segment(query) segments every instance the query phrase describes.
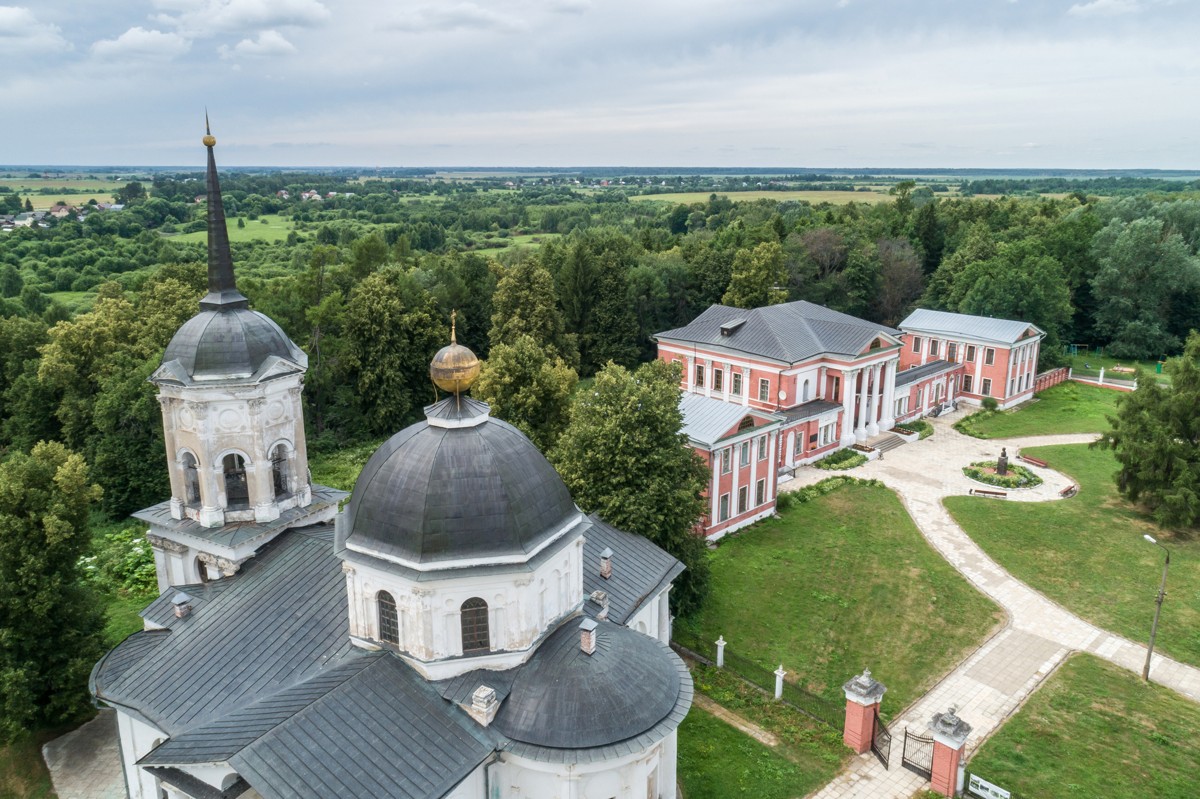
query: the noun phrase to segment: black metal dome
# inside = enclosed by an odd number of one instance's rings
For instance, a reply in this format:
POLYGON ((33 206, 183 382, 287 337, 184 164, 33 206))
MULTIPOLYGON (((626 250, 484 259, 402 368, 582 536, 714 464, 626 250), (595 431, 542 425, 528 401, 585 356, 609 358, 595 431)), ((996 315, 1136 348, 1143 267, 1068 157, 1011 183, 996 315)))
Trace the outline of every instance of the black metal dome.
POLYGON ((269 356, 275 355, 306 368, 308 358, 289 338, 273 320, 261 313, 243 307, 223 310, 202 310, 180 327, 167 347, 162 360, 165 364, 177 359, 189 376, 200 379, 254 375, 269 356))
POLYGON ((494 721, 495 728, 513 740, 549 748, 574 749, 605 746, 644 734, 669 716, 679 700, 681 681, 677 656, 656 639, 610 622, 600 622, 596 632, 596 649, 590 656, 581 650, 578 618, 566 621, 538 649, 528 663, 521 667, 494 721))
MULTIPOLYGON (((346 545, 418 564, 529 555, 579 513, 558 473, 527 437, 508 423, 486 417, 486 405, 463 397, 460 404, 470 405, 471 421, 460 426, 419 422, 394 435, 374 453, 357 479, 346 514, 346 545)), ((426 410, 433 421, 460 416, 452 411, 459 401, 454 396, 426 410)))

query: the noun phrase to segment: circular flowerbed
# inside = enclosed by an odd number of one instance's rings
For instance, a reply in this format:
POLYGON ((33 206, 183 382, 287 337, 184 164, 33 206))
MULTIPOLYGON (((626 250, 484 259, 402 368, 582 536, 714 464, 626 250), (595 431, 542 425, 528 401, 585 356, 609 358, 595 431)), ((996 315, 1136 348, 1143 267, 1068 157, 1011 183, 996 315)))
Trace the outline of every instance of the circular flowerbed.
POLYGON ((979 482, 994 486, 1011 489, 1024 488, 1030 488, 1042 484, 1043 480, 1029 469, 1023 466, 1009 463, 1007 467, 1007 474, 1002 476, 997 473, 997 461, 982 461, 973 463, 969 466, 963 468, 963 473, 969 478, 979 482))

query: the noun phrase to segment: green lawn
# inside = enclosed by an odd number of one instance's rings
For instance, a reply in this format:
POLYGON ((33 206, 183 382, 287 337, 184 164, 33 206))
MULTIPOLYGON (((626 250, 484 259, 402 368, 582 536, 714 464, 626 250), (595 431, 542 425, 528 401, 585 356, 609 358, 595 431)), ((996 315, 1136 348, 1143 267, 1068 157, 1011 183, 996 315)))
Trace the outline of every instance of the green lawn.
POLYGON ((1138 642, 1148 638, 1163 561, 1163 551, 1141 538, 1147 532, 1165 543, 1173 552, 1166 602, 1163 607, 1156 648, 1184 661, 1200 665, 1200 539, 1163 530, 1118 495, 1112 478, 1117 463, 1110 452, 1081 445, 1032 448, 1024 451, 1047 461, 1050 466, 1073 477, 1081 489, 1073 499, 1044 503, 1008 503, 972 497, 948 497, 944 504, 961 526, 985 551, 1013 575, 1089 621, 1138 642))
POLYGON ((72 728, 65 728, 24 734, 10 744, 0 744, 0 799, 53 799, 56 795, 53 789, 49 773, 41 756, 41 746, 72 728))
POLYGON ((687 799, 790 799, 803 796, 833 776, 837 769, 816 779, 805 768, 699 708, 693 708, 679 729, 678 746, 678 778, 687 799))
POLYGON ((1137 676, 1090 655, 1080 654, 1067 661, 972 758, 969 768, 983 778, 1025 797, 1038 798, 1070 796, 1115 799, 1190 799, 1197 795, 1196 779, 1200 768, 1200 707, 1166 688, 1144 684, 1137 676))
POLYGON ((1106 378, 1129 380, 1133 379, 1134 375, 1129 373, 1111 371, 1114 367, 1131 368, 1141 365, 1147 373, 1152 374, 1161 382, 1169 382, 1169 376, 1165 374, 1157 374, 1156 369, 1158 363, 1156 359, 1141 361, 1114 358, 1106 355, 1098 355, 1095 351, 1085 354, 1066 356, 1066 365, 1071 367, 1075 375, 1097 378, 1102 367, 1106 370, 1106 378))
POLYGON ((730 649, 773 670, 780 662, 798 684, 839 704, 844 701, 840 686, 867 666, 889 689, 882 711, 888 718, 913 701, 985 637, 1001 617, 999 610, 929 547, 894 493, 883 486, 854 484, 787 509, 779 519, 768 519, 724 542, 712 557, 712 589, 703 609, 693 617, 676 622, 682 634, 695 634, 708 643, 723 634, 730 649))
POLYGON ((981 411, 955 423, 955 429, 978 438, 1005 438, 1021 436, 1075 433, 1099 433, 1108 429, 1107 415, 1115 415, 1117 399, 1123 394, 1119 391, 1068 381, 1052 387, 1040 393, 1037 401, 1016 410, 993 412, 981 411))
MULTIPOLYGON (((256 240, 275 241, 285 240, 294 227, 290 218, 285 218, 279 215, 269 214, 254 220, 245 219, 243 228, 238 227, 236 218, 227 218, 227 231, 231 242, 240 242, 256 240)), ((207 242, 207 230, 201 230, 171 237, 175 242, 207 242)))

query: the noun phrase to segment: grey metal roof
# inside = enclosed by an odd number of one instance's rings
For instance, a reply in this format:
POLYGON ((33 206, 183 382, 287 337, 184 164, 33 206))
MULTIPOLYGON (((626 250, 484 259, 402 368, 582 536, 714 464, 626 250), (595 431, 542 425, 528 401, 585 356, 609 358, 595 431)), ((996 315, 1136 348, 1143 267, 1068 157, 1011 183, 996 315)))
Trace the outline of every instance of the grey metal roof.
POLYGON ((244 308, 202 310, 182 325, 168 344, 162 359, 163 365, 177 360, 184 372, 193 379, 247 377, 256 374, 269 357, 273 355, 303 368, 307 367, 307 355, 294 344, 277 324, 264 314, 244 308))
POLYGON ((312 502, 307 506, 290 508, 283 511, 277 519, 267 522, 231 522, 219 527, 207 527, 192 519, 177 520, 171 516, 170 501, 166 501, 136 512, 133 516, 154 526, 177 532, 222 546, 233 547, 277 534, 287 528, 303 525, 305 519, 338 504, 349 494, 340 490, 314 484, 311 487, 312 502))
POLYGON ((1007 320, 925 309, 916 309, 900 324, 901 330, 952 337, 956 336, 1004 344, 1012 344, 1026 337, 1026 332, 1032 329, 1039 335, 1044 335, 1044 331, 1029 322, 1007 320))
POLYGON ((160 781, 183 792, 192 799, 236 799, 250 789, 249 784, 240 777, 224 790, 214 787, 179 769, 168 767, 153 767, 146 770, 160 781))
POLYGON ((819 416, 829 412, 842 409, 842 404, 823 400, 812 400, 798 406, 781 411, 781 415, 790 423, 819 416))
MULTIPOLYGON (((592 526, 586 535, 583 569, 583 580, 585 595, 598 590, 606 592, 609 602, 609 620, 623 625, 640 609, 646 600, 656 595, 680 574, 685 568, 681 562, 643 536, 622 531, 607 524, 596 515, 591 515, 592 526), (612 573, 608 579, 601 577, 599 571, 600 554, 607 548, 612 550, 612 573)), ((589 610, 593 612, 600 610, 598 606, 589 610)))
POLYGON ((497 700, 503 702, 508 695, 513 680, 518 672, 514 670, 501 671, 486 669, 476 669, 453 678, 434 683, 443 698, 457 704, 470 704, 473 692, 482 684, 495 689, 497 700))
POLYGON ((489 419, 473 426, 448 428, 419 422, 394 435, 373 454, 357 480, 346 512, 347 546, 358 546, 415 563, 428 564, 466 559, 529 554, 554 534, 578 512, 564 483, 540 451, 517 429, 501 420, 489 419))
POLYGON ((727 432, 748 415, 772 421, 778 421, 781 417, 773 413, 685 391, 681 396, 680 407, 683 417, 683 425, 682 432, 693 441, 710 447, 723 438, 727 432))
POLYGON ((496 750, 499 739, 442 698, 431 685, 393 653, 383 653, 365 669, 268 732, 230 759, 230 764, 266 799, 328 799, 332 797, 371 797, 379 799, 427 799, 444 796, 496 750))
POLYGON ((804 300, 752 309, 743 309, 720 305, 712 305, 686 326, 659 333, 655 336, 656 340, 719 346, 751 355, 791 364, 822 354, 857 355, 867 348, 876 336, 898 337, 900 331, 844 314, 804 300), (739 319, 745 321, 729 335, 722 335, 722 326, 739 319))
POLYGON ((567 620, 543 642, 515 677, 508 697, 499 710, 492 725, 513 741, 557 749, 585 749, 612 745, 651 730, 672 712, 680 695, 681 681, 676 665, 677 656, 655 639, 608 621, 598 623, 595 653, 588 655, 580 649, 579 616, 567 620))
POLYGON ((943 360, 934 360, 915 367, 897 372, 895 382, 896 387, 907 385, 920 380, 939 375, 946 372, 952 371, 957 368, 959 364, 943 360))

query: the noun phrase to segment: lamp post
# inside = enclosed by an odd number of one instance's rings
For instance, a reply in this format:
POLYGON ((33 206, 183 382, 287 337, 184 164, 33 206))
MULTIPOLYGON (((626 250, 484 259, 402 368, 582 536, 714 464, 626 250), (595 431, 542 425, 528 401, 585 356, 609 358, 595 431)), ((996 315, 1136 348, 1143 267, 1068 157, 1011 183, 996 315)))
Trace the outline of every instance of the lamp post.
POLYGON ((1160 588, 1156 598, 1156 609, 1152 625, 1146 659, 1142 674, 1143 680, 1148 681, 1152 654, 1162 605, 1165 598, 1165 589, 1170 559, 1170 551, 1153 537, 1148 534, 1144 534, 1144 539, 1151 543, 1157 545, 1165 551, 1165 560, 1160 588))

